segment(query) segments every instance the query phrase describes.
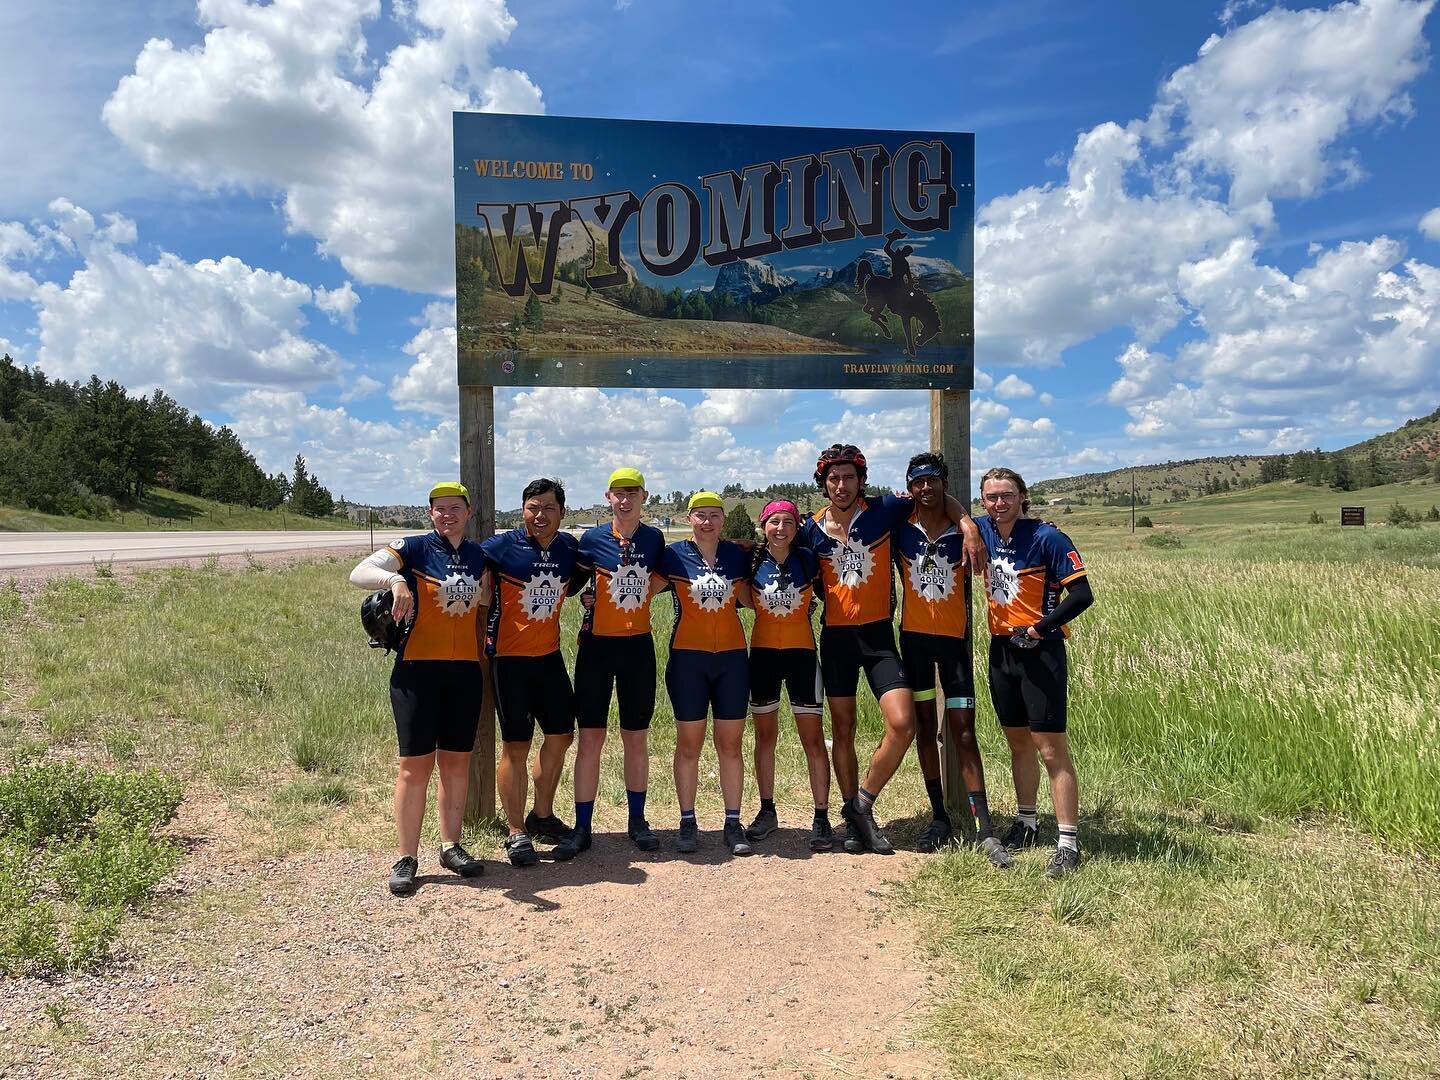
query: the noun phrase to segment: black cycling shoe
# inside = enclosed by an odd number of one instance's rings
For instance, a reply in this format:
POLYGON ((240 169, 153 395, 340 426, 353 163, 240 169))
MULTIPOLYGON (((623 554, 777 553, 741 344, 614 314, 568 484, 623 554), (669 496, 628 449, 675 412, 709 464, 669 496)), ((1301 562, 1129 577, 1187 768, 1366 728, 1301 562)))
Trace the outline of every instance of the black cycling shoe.
POLYGON ((524 823, 527 834, 533 839, 546 839, 559 844, 568 839, 574 831, 553 813, 542 818, 532 810, 527 814, 524 823))
POLYGON ((738 820, 727 820, 724 825, 723 834, 724 841, 734 856, 745 856, 753 853, 753 848, 747 838, 745 830, 738 820))
POLYGON ((1038 830, 1025 824, 1017 818, 1012 824, 1001 842, 1006 851, 1017 851, 1035 846, 1038 830))
POLYGON ((1057 847, 1050 858, 1044 875, 1051 880, 1058 880, 1078 870, 1081 860, 1079 849, 1064 847, 1057 847))
POLYGON ((519 833, 509 837, 506 841, 504 847, 511 864, 518 867, 531 866, 539 862, 539 855, 528 835, 524 833, 519 833))
POLYGON ((857 812, 850 799, 842 801, 841 810, 842 819, 847 823, 847 832, 843 842, 843 847, 846 852, 853 854, 865 853, 866 847, 856 820, 857 812))
POLYGON ((693 820, 681 820, 676 843, 676 852, 691 853, 698 849, 698 822, 693 820))
POLYGON ((857 816, 855 822, 860 837, 867 849, 875 854, 888 855, 894 855, 893 845, 879 828, 874 818, 872 809, 859 810, 857 806, 857 816))
POLYGON ((953 837, 953 832, 951 824, 943 818, 933 819, 931 824, 918 838, 916 844, 917 850, 923 853, 933 853, 949 845, 953 837))
POLYGON ((591 829, 573 829, 568 837, 556 845, 553 850, 553 857, 559 861, 567 861, 575 857, 580 853, 590 849, 592 841, 591 829))
POLYGON ((762 841, 778 829, 778 817, 776 811, 763 809, 757 813, 753 821, 745 830, 747 838, 751 841, 762 841))
POLYGON ((827 852, 833 850, 834 842, 832 828, 827 814, 823 812, 817 812, 814 816, 812 824, 812 834, 809 842, 810 850, 814 852, 827 852))
POLYGON ((397 896, 404 896, 412 894, 417 888, 416 877, 418 869, 418 860, 411 856, 403 856, 393 865, 391 874, 388 881, 388 886, 391 893, 397 896))
POLYGON ((451 847, 441 851, 439 859, 441 866, 464 878, 472 878, 480 876, 484 870, 484 863, 471 855, 459 844, 457 843, 451 847))
POLYGON ((660 847, 659 837, 654 833, 646 819, 642 817, 630 817, 628 825, 628 836, 641 852, 651 852, 658 851, 660 847))

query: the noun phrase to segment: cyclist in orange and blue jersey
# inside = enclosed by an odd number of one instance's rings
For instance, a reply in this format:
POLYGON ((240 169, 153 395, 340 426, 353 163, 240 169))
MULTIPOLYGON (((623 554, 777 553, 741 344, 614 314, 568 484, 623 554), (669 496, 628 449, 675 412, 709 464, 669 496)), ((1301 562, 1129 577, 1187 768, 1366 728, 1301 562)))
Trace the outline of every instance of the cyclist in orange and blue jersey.
POLYGON ((1078 782, 1068 746, 1067 725, 1068 692, 1067 623, 1090 606, 1094 599, 1083 561, 1071 540, 1054 525, 1027 517, 1029 492, 1019 474, 1009 468, 992 468, 981 479, 981 497, 988 514, 978 522, 990 559, 987 585, 990 635, 989 680, 993 704, 1011 751, 1017 802, 1017 819, 1003 842, 1010 850, 1034 846, 1037 836, 1038 755, 1048 774, 1058 833, 1057 847, 1045 871, 1050 878, 1060 878, 1077 869, 1081 861, 1078 834, 1078 782))
POLYGON ((512 866, 530 866, 539 861, 531 835, 564 842, 571 831, 554 813, 554 796, 573 735, 575 708, 574 695, 559 644, 560 613, 575 566, 577 543, 573 536, 558 531, 564 512, 565 491, 559 482, 544 477, 530 482, 522 492, 523 527, 487 538, 480 547, 497 580, 495 601, 490 612, 486 644, 503 748, 497 771, 497 785, 510 832, 504 846, 512 866), (536 722, 544 736, 535 771, 533 809, 524 814, 529 779, 528 760, 536 722))
POLYGON ((393 806, 401 853, 387 884, 394 895, 408 895, 416 889, 419 843, 431 774, 439 767, 437 809, 442 843, 440 865, 467 878, 481 874, 484 865, 459 845, 471 755, 476 735, 483 691, 479 613, 490 603, 490 589, 480 546, 464 536, 472 512, 466 487, 456 481, 434 485, 428 499, 433 532, 396 540, 363 560, 350 574, 350 583, 369 591, 388 589, 391 593, 391 616, 398 626, 410 622, 390 677, 390 694, 397 732, 399 763, 393 806))
POLYGON ((906 470, 907 489, 914 502, 914 511, 895 533, 894 550, 902 597, 900 644, 902 659, 915 702, 917 755, 932 810, 932 822, 916 841, 921 852, 937 851, 951 841, 954 830, 946 809, 941 778, 936 680, 938 667, 947 727, 958 749, 961 775, 966 784, 979 845, 995 865, 1008 866, 1013 861, 993 832, 981 758, 974 727, 975 693, 968 623, 968 595, 961 569, 964 539, 946 511, 948 467, 941 454, 926 451, 911 458, 906 470))
POLYGON ((571 837, 554 848, 556 859, 571 859, 591 846, 591 826, 599 779, 601 753, 606 739, 612 694, 617 702, 629 818, 628 836, 642 852, 658 851, 660 843, 645 817, 649 770, 648 735, 655 707, 656 663, 650 616, 650 598, 668 584, 658 572, 665 534, 641 521, 648 496, 643 475, 636 467, 619 467, 611 473, 604 496, 612 509, 612 522, 589 529, 580 537, 573 594, 590 579, 594 584, 581 595, 587 605, 579 632, 575 671, 579 744, 574 767, 576 824, 571 837))
POLYGON ((691 496, 687 508, 693 536, 666 547, 661 559, 661 570, 673 591, 675 613, 665 680, 677 727, 674 773, 681 818, 676 850, 693 853, 698 847, 698 826, 695 814, 699 760, 705 736, 707 715, 714 714, 713 737, 725 807, 724 840, 734 855, 749 855, 752 850, 739 820, 743 791, 743 763, 741 752, 748 692, 748 670, 745 636, 736 605, 752 603, 748 584, 749 556, 739 545, 720 536, 725 511, 719 494, 702 490, 691 496))
POLYGON ((822 691, 811 617, 820 570, 818 557, 811 550, 795 545, 800 515, 794 503, 781 499, 767 504, 758 519, 765 539, 752 553, 749 579, 754 608, 750 656, 750 705, 755 731, 754 765, 761 810, 745 832, 751 841, 762 841, 779 827, 773 796, 781 685, 788 690, 790 704, 807 762, 814 807, 810 845, 813 851, 830 851, 833 836, 828 816, 830 768, 824 741, 822 691))
MULTIPOLYGON (((831 501, 802 527, 801 542, 821 557, 824 610, 820 649, 822 677, 831 716, 835 779, 843 795, 842 814, 848 824, 846 851, 892 854, 894 849, 875 823, 872 803, 899 766, 914 735, 914 705, 894 639, 891 534, 914 510, 911 498, 888 495, 869 501, 863 495, 867 474, 865 456, 852 444, 835 444, 820 454, 813 479, 831 501), (860 785, 854 739, 859 671, 864 671, 884 717, 885 733, 871 760, 864 785, 860 785)), ((977 571, 983 564, 983 550, 967 513, 954 499, 947 499, 947 510, 965 535, 965 566, 977 571)))

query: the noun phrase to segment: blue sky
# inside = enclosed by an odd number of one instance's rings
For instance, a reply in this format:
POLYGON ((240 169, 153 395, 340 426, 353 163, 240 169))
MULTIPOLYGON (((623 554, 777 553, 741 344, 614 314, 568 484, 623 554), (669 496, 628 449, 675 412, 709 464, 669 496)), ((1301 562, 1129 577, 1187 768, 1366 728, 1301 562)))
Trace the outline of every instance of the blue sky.
MULTIPOLYGON (((334 493, 366 501, 406 501, 456 467, 449 121, 453 108, 698 121, 976 132, 977 385, 972 411, 975 466, 1009 464, 1033 478, 1194 455, 1341 445, 1434 409, 1440 397, 1440 99, 1434 67, 1434 0, 1365 0, 1327 5, 1006 2, 1002 4, 739 4, 725 13, 680 2, 389 0, 162 0, 144 5, 18 3, 1 8, 0 349, 59 378, 115 377, 136 391, 160 386, 215 423, 230 423, 271 470, 303 452, 334 493)), ((541 472, 564 477, 578 503, 594 500, 612 461, 641 463, 656 491, 808 476, 816 449, 842 437, 866 447, 877 481, 891 483, 927 434, 924 396, 907 392, 711 392, 559 388, 497 393, 500 498, 541 472)))

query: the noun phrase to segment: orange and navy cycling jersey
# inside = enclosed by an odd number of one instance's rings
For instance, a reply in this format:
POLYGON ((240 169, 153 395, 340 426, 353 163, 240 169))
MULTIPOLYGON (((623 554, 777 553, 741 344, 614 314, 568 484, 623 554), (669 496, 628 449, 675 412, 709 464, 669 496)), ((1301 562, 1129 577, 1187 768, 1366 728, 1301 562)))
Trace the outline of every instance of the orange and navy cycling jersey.
POLYGON ((751 635, 751 648, 790 649, 816 649, 810 615, 815 585, 820 575, 819 558, 808 548, 792 547, 781 567, 767 550, 750 580, 755 619, 751 635))
POLYGON ((580 538, 577 558, 578 576, 582 582, 592 571, 595 578, 595 605, 585 613, 581 631, 601 636, 630 636, 651 633, 649 594, 651 572, 658 572, 665 541, 661 530, 640 523, 628 540, 616 533, 613 522, 586 530, 580 538))
POLYGON ((488 566, 496 572, 496 588, 487 628, 486 649, 490 656, 543 656, 559 650, 560 612, 575 564, 577 541, 569 533, 557 533, 545 549, 523 527, 488 538, 481 545, 488 566))
POLYGON ((728 540, 720 540, 714 564, 707 564, 693 540, 686 539, 670 545, 662 552, 660 571, 669 581, 674 593, 675 613, 670 646, 672 650, 691 650, 715 653, 746 648, 746 639, 738 614, 736 584, 744 584, 748 571, 749 556, 742 548, 728 540))
POLYGON ((955 638, 964 638, 969 624, 961 559, 964 549, 962 533, 947 518, 944 532, 932 539, 918 522, 916 512, 897 528, 894 535, 895 560, 901 582, 902 604, 901 630, 955 638))
POLYGON ((905 496, 885 495, 872 500, 858 499, 845 542, 838 541, 826 533, 823 522, 828 510, 822 510, 804 522, 798 541, 820 556, 824 603, 823 623, 828 626, 859 625, 892 619, 894 605, 891 544, 893 531, 913 510, 913 500, 905 496))
MULTIPOLYGON (((1001 538, 991 517, 985 516, 976 521, 990 559, 987 589, 989 604, 989 628, 992 635, 1008 636, 1017 628, 1032 626, 1054 610, 1064 586, 1086 575, 1086 569, 1072 541, 1055 526, 1035 519, 1020 518, 1015 521, 1009 538, 1001 538)), ((1048 640, 1068 638, 1068 628, 1055 627, 1045 635, 1048 640)))
POLYGON ((414 618, 408 634, 397 656, 397 660, 480 660, 477 637, 478 593, 486 567, 480 545, 466 538, 457 549, 435 530, 427 534, 404 537, 391 542, 385 549, 399 561, 398 571, 405 579, 415 598, 414 618))

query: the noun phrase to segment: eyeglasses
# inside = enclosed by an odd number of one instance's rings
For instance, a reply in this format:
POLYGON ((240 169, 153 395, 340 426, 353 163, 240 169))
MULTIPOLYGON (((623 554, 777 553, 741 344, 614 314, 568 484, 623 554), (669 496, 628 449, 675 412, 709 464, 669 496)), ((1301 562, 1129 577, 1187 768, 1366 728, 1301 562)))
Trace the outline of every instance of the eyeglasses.
POLYGON ((1019 493, 1014 491, 1007 492, 998 492, 986 493, 982 496, 983 502, 990 503, 1013 502, 1019 499, 1019 493))

